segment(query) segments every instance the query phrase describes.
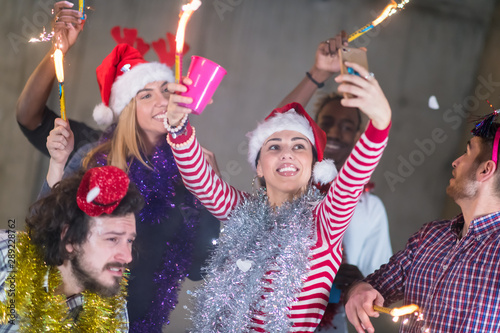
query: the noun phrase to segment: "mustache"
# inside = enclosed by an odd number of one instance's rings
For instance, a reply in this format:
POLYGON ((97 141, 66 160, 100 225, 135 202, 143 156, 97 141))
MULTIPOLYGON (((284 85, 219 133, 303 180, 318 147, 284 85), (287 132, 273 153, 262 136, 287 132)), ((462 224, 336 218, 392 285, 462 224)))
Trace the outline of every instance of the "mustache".
POLYGON ((103 271, 104 270, 111 268, 119 268, 119 269, 123 268, 124 270, 129 265, 117 262, 112 262, 107 264, 103 267, 103 271))

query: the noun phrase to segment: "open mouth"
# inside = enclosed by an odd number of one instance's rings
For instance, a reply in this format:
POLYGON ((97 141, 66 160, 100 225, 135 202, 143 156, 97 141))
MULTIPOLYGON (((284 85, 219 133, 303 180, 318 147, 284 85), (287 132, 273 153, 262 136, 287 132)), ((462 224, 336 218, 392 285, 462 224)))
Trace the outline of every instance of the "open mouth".
POLYGON ((105 266, 105 270, 109 271, 111 274, 119 276, 122 276, 125 270, 125 265, 124 265, 117 263, 112 263, 105 266))
POLYGON ((325 149, 335 151, 345 148, 345 144, 343 144, 337 140, 328 139, 326 144, 325 149))
POLYGON ((153 115, 153 119, 158 120, 164 121, 162 120, 167 117, 166 116, 167 111, 165 111, 160 113, 159 113, 154 116, 153 115))
POLYGON ((276 171, 279 175, 287 177, 296 175, 299 171, 299 167, 298 169, 295 165, 289 164, 285 164, 287 165, 281 165, 278 169, 277 167, 276 171))

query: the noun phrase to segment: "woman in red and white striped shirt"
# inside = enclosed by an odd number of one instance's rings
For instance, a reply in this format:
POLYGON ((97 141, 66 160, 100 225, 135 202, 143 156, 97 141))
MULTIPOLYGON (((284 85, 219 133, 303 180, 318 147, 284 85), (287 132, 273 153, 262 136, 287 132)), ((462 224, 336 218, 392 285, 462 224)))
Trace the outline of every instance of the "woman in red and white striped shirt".
MULTIPOLYGON (((340 75, 335 80, 340 83, 339 92, 353 94, 352 98, 341 100, 344 106, 358 108, 370 118, 367 128, 337 176, 332 161, 323 160, 323 152, 326 145, 326 136, 298 103, 292 103, 273 111, 249 136, 249 160, 260 178, 265 180, 265 188, 252 195, 235 189, 223 181, 209 165, 196 138, 194 129, 187 119, 188 109, 178 106, 177 103, 191 103, 190 98, 172 94, 167 113, 168 140, 187 189, 197 196, 210 212, 225 223, 217 248, 208 265, 206 283, 196 293, 196 302, 193 317, 193 332, 313 332, 323 316, 333 281, 341 261, 341 248, 342 238, 364 186, 368 181, 386 146, 391 117, 390 107, 376 79, 363 68, 353 63, 346 63, 360 75, 340 75), (326 196, 320 195, 313 184, 326 183, 334 180, 326 196)), ((186 88, 179 84, 176 89, 183 92, 186 88)))

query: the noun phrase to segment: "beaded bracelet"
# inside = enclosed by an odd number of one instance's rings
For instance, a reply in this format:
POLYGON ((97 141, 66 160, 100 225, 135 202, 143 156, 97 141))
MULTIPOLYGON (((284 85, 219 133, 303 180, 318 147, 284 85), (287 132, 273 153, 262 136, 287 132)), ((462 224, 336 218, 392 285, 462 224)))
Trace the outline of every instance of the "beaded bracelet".
POLYGON ((187 125, 188 114, 186 113, 182 119, 181 120, 180 124, 174 127, 173 127, 168 124, 168 120, 165 116, 164 121, 164 125, 167 130, 172 136, 174 139, 184 131, 187 125))
POLYGON ((192 130, 192 133, 188 140, 182 143, 175 143, 171 141, 169 136, 167 134, 167 142, 171 147, 175 149, 179 149, 189 145, 194 141, 195 137, 195 127, 191 126, 192 130))

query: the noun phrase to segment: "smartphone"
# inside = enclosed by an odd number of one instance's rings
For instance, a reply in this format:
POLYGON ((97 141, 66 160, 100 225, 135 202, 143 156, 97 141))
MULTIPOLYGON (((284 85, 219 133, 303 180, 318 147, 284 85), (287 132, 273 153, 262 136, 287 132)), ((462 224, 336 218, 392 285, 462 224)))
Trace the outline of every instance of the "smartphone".
MULTIPOLYGON (((341 47, 338 52, 339 52, 340 66, 341 70, 341 74, 348 74, 361 75, 353 69, 349 67, 345 66, 345 61, 352 62, 360 65, 368 71, 368 63, 367 58, 366 51, 356 48, 341 47)), ((344 93, 344 98, 349 98, 354 97, 350 94, 344 93)))

